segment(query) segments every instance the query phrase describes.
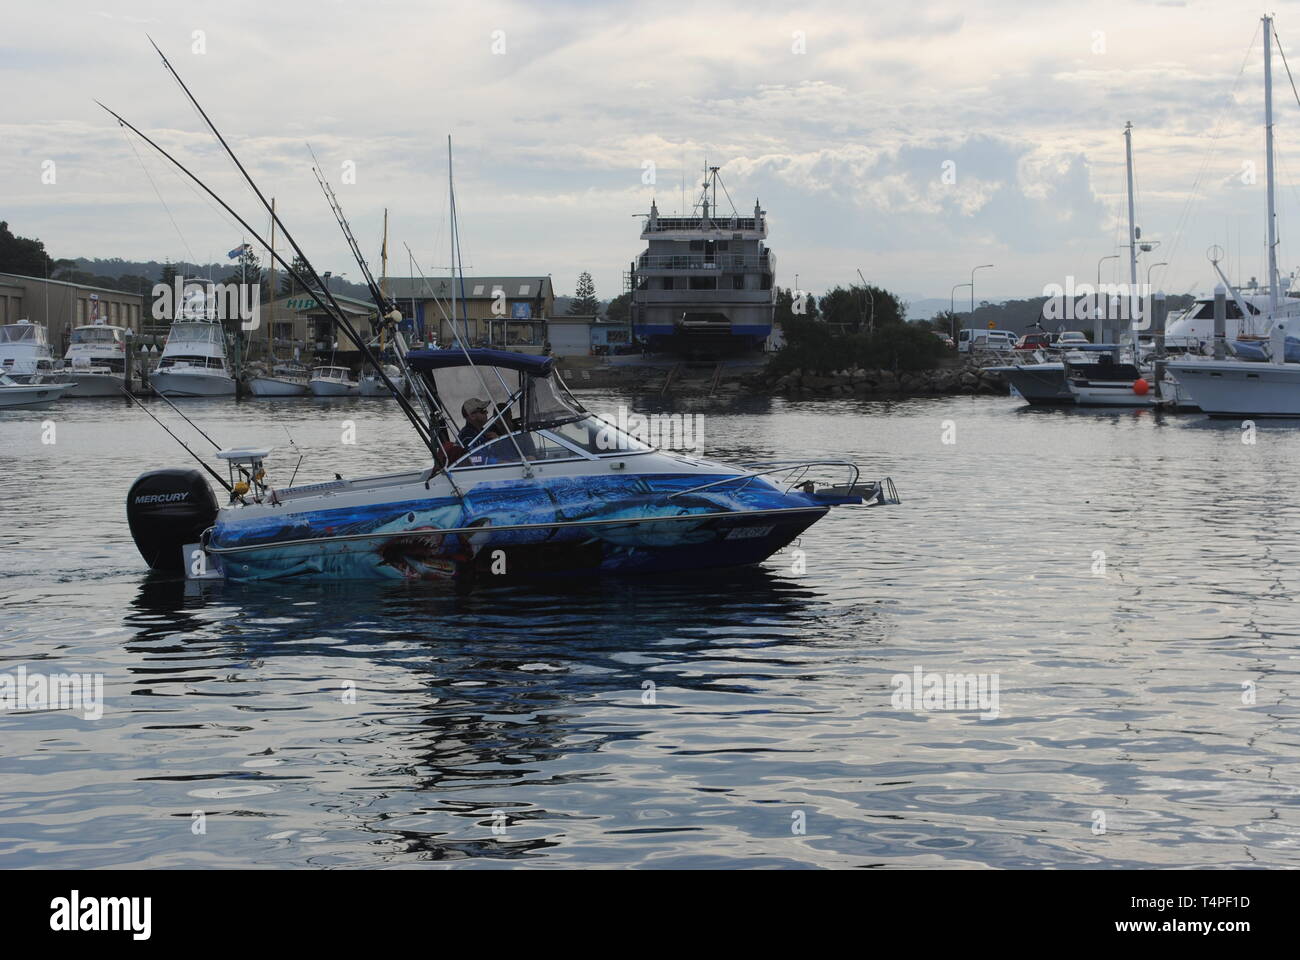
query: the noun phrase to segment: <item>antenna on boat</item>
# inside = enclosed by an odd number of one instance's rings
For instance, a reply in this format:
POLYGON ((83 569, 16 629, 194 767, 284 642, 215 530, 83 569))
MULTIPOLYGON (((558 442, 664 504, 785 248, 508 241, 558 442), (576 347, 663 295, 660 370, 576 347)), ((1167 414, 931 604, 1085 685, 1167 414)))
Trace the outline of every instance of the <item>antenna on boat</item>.
MULTIPOLYGON (((271 213, 272 219, 303 264, 314 282, 314 286, 305 282, 277 253, 272 255, 319 301, 333 308, 335 322, 348 336, 367 360, 376 367, 419 436, 437 460, 438 448, 429 426, 425 424, 407 400, 396 391, 362 337, 355 330, 330 290, 285 225, 267 201, 264 195, 218 129, 154 41, 149 37, 149 41, 160 57, 164 66, 175 80, 223 148, 263 206, 271 213)), ((111 111, 126 126, 161 152, 201 186, 258 239, 255 231, 210 189, 136 128, 111 111)), ((264 240, 260 245, 270 247, 264 240)))

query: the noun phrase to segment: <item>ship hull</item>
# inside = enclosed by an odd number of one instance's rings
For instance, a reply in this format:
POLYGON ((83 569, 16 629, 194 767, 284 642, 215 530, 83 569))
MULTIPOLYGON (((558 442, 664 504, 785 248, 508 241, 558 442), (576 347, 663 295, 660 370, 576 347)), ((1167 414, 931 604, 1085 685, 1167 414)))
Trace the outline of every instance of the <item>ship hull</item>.
POLYGON ((149 379, 154 390, 168 398, 184 398, 226 396, 233 396, 236 392, 236 384, 233 378, 223 374, 212 374, 179 370, 155 370, 149 379))

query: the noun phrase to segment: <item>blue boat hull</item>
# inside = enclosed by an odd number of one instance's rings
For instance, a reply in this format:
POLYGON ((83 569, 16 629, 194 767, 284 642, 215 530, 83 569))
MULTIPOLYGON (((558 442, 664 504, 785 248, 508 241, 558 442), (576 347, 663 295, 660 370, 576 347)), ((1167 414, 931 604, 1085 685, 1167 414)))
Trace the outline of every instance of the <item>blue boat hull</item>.
POLYGON ((545 481, 512 480, 478 484, 461 499, 443 497, 268 517, 252 521, 218 522, 207 547, 220 558, 226 578, 239 581, 298 579, 442 579, 476 575, 508 578, 566 576, 578 573, 655 573, 755 564, 785 546, 827 512, 828 505, 798 491, 782 492, 762 478, 687 492, 722 476, 674 475, 557 478, 545 481))

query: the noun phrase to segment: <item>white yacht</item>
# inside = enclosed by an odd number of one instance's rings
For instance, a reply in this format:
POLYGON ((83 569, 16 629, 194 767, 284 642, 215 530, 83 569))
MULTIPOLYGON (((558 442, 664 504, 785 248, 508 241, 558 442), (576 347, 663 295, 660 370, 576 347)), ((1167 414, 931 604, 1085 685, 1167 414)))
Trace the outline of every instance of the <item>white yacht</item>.
POLYGON ((158 365, 149 378, 153 388, 165 397, 235 396, 236 384, 227 359, 224 330, 218 321, 206 320, 177 320, 172 325, 158 365))
MULTIPOLYGON (((1261 316, 1253 319, 1252 336, 1268 335, 1269 341, 1266 362, 1237 359, 1208 360, 1199 358, 1170 361, 1168 372, 1192 401, 1211 417, 1273 417, 1300 418, 1300 363, 1286 361, 1286 336, 1300 333, 1294 300, 1281 295, 1277 263, 1276 215, 1274 201, 1274 157, 1271 72, 1274 31, 1272 17, 1262 17, 1265 52, 1265 121, 1267 200, 1268 297, 1261 316)), ((1233 302, 1240 301, 1242 296, 1233 291, 1233 302)), ((1213 324, 1211 307, 1211 338, 1213 324)))
POLYGON ((310 390, 316 397, 331 396, 357 396, 359 392, 359 383, 352 378, 351 372, 347 367, 331 366, 321 366, 313 369, 310 381, 310 390))
POLYGON ((94 397, 109 396, 120 397, 126 384, 127 339, 129 332, 128 328, 102 323, 76 327, 73 331, 70 344, 64 358, 64 370, 75 383, 67 395, 71 397, 94 397))
POLYGON ((61 375, 62 365, 57 362, 50 348, 46 328, 24 319, 14 323, 0 326, 0 371, 19 383, 64 381, 61 375))
POLYGON ((275 364, 268 373, 264 370, 247 381, 253 397, 281 397, 306 395, 309 391, 309 371, 300 364, 283 363, 275 364))

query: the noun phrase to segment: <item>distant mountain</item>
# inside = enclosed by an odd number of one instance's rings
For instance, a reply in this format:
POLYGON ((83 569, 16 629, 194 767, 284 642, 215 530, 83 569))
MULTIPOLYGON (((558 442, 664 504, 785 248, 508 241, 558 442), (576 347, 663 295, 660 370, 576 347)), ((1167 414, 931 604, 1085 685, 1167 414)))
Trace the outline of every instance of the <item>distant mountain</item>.
MULTIPOLYGON (((114 282, 93 284, 121 289, 137 290, 141 276, 154 283, 160 280, 165 263, 156 261, 133 261, 116 258, 103 259, 75 258, 73 270, 80 274, 89 274, 100 280, 120 281, 123 277, 129 280, 125 285, 114 282)), ((236 261, 229 260, 222 262, 195 264, 181 261, 170 263, 181 276, 209 279, 220 281, 232 271, 236 261)), ((332 292, 361 299, 369 299, 368 289, 364 285, 348 282, 339 278, 331 278, 329 286, 332 292)), ((283 268, 277 268, 277 273, 283 276, 283 268)), ((270 267, 264 260, 263 267, 270 267)))

